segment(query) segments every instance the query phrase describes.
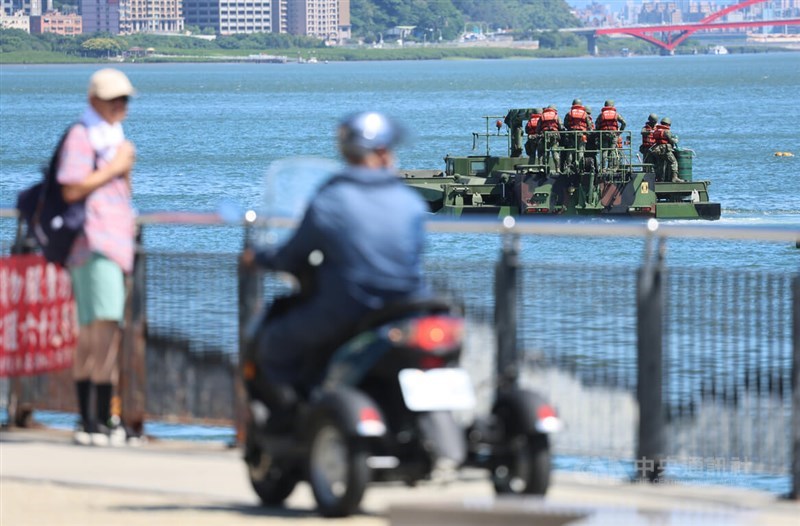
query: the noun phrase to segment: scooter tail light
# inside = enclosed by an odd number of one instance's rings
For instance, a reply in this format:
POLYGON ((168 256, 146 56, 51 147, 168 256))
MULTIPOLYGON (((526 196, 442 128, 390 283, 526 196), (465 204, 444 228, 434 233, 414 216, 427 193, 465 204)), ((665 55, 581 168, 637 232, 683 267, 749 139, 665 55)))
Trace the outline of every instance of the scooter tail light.
POLYGON ((359 412, 358 422, 356 426, 358 434, 361 436, 383 436, 386 432, 386 426, 378 411, 373 407, 362 407, 359 412))
POLYGON ((562 423, 553 407, 547 404, 543 404, 538 407, 536 411, 536 422, 535 426, 537 430, 542 433, 554 433, 562 429, 562 423))
POLYGON ((408 324, 404 333, 403 343, 407 346, 414 347, 427 352, 437 352, 451 350, 460 346, 463 339, 464 319, 456 317, 436 315, 412 320, 408 324))

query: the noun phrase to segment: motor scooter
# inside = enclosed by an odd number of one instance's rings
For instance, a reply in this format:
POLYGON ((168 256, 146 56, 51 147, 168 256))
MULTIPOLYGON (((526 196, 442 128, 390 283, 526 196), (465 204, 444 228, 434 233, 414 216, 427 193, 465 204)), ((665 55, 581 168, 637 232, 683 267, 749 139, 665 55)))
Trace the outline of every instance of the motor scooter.
POLYGON ((334 351, 317 382, 309 389, 281 386, 292 393, 282 397, 290 400, 289 419, 273 427, 269 407, 260 393, 265 387, 254 362, 248 358, 242 365, 249 400, 250 416, 247 424, 244 456, 252 486, 264 505, 281 505, 301 480, 309 482, 321 515, 339 518, 356 512, 370 481, 401 481, 412 486, 423 480, 449 481, 458 477, 460 468, 470 466, 489 470, 497 494, 545 494, 551 470, 548 434, 561 427, 554 410, 537 393, 517 388, 498 390, 491 414, 465 426, 456 417, 456 413, 473 410, 477 399, 468 373, 458 365, 463 345, 464 319, 459 309, 439 298, 393 305, 367 317, 351 339, 334 351))

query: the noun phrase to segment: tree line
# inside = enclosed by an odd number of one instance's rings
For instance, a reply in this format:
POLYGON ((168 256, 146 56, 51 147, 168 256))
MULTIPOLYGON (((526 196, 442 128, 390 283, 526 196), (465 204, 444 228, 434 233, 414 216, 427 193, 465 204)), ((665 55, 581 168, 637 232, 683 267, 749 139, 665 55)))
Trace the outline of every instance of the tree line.
POLYGON ((466 31, 491 30, 501 29, 521 38, 537 36, 540 32, 567 27, 577 27, 582 24, 572 15, 566 0, 351 0, 351 19, 353 35, 368 42, 379 41, 393 26, 415 26, 414 37, 418 40, 436 41, 441 40, 454 40, 466 31))

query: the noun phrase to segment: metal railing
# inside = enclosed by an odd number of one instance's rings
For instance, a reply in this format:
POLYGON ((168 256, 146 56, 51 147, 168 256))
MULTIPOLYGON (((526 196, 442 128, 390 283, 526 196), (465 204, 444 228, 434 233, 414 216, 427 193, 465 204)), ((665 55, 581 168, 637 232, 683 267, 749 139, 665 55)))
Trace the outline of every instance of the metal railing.
MULTIPOLYGON (((431 235, 454 234, 484 235, 497 256, 485 262, 453 261, 448 254, 428 254, 427 277, 439 290, 447 290, 464 304, 469 324, 463 362, 479 387, 480 410, 487 411, 497 382, 512 380, 544 392, 558 408, 568 427, 554 438, 555 453, 589 459, 615 459, 633 466, 642 479, 660 479, 665 467, 731 469, 791 479, 797 496, 800 472, 800 277, 797 273, 692 268, 690 272, 668 266, 664 253, 669 239, 749 240, 797 245, 800 233, 796 228, 741 227, 706 223, 692 225, 614 222, 522 222, 508 218, 504 221, 430 221, 431 235), (557 264, 521 261, 518 240, 532 237, 636 237, 644 243, 644 257, 638 269, 627 265, 557 264)), ((143 242, 133 287, 141 303, 139 333, 128 338, 130 352, 139 344, 145 365, 129 387, 144 386, 146 403, 123 401, 123 407, 137 407, 138 417, 235 422, 241 404, 235 379, 243 310, 236 293, 244 277, 237 270, 237 253, 180 253, 150 248, 148 232, 166 223, 196 234, 201 223, 220 230, 214 234, 244 238, 242 225, 226 225, 209 215, 143 216, 143 242)), ((53 408, 53 386, 39 378, 29 380, 29 396, 37 407, 53 408)), ((14 218, 0 219, 0 249, 4 256, 10 249, 8 238, 14 218)), ((267 301, 285 289, 277 280, 267 278, 262 293, 267 301)), ((290 228, 293 222, 272 218, 269 228, 290 228)))

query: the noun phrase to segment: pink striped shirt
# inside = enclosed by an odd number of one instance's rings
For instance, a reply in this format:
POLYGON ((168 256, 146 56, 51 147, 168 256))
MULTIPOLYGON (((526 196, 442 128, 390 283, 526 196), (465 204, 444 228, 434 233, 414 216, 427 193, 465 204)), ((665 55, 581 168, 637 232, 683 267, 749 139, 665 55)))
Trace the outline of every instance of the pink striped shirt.
MULTIPOLYGON (((131 193, 125 178, 117 177, 91 192, 86 199, 86 219, 83 232, 75 242, 67 262, 68 266, 79 266, 87 261, 92 252, 97 252, 117 263, 125 273, 130 273, 133 267, 135 224, 134 211, 131 204, 131 193)), ((95 169, 95 152, 90 142, 86 126, 76 125, 69 131, 62 150, 57 177, 60 183, 66 185, 79 183, 91 174, 95 169)), ((104 166, 108 162, 97 156, 97 168, 104 166)))

